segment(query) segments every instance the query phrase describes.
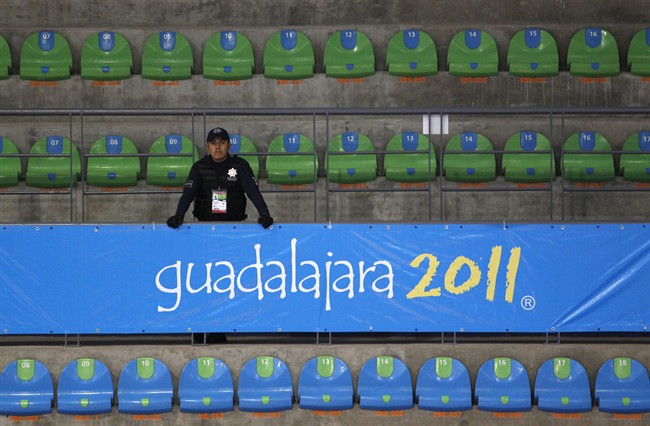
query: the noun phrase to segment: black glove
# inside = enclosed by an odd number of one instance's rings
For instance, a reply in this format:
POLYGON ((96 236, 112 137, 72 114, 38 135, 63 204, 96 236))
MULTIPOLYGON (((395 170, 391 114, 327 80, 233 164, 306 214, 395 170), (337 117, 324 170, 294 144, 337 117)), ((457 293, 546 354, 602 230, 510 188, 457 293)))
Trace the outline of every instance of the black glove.
POLYGON ((264 213, 259 217, 258 222, 260 224, 266 229, 270 227, 273 223, 273 219, 268 213, 264 213))
POLYGON ((177 228, 184 223, 183 222, 184 217, 181 215, 175 215, 170 217, 167 221, 167 225, 172 228, 177 228))

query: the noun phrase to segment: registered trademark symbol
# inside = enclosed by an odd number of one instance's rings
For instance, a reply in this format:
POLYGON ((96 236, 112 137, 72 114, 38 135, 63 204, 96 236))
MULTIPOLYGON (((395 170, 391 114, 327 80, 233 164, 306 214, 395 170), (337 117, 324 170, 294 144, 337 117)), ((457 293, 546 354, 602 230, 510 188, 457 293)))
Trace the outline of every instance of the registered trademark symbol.
POLYGON ((534 309, 536 303, 535 299, 531 296, 527 295, 521 298, 521 305, 523 309, 528 311, 534 309))

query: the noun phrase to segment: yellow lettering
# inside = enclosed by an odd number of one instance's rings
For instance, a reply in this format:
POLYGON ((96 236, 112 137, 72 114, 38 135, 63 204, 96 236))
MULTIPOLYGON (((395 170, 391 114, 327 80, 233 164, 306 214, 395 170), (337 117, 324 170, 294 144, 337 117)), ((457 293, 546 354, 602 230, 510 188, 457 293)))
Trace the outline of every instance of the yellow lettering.
POLYGON ((506 293, 505 300, 511 304, 513 300, 517 273, 521 255, 521 247, 515 247, 511 249, 510 258, 508 262, 506 276, 506 293))
POLYGON ((497 275, 500 264, 501 257, 502 253, 502 246, 496 246, 492 248, 492 251, 488 266, 487 283, 486 300, 493 302, 495 292, 497 275))
POLYGON ((449 293, 458 295, 466 292, 470 290, 474 287, 479 284, 481 277, 481 272, 477 264, 470 259, 463 256, 458 256, 452 263, 446 273, 444 281, 445 283, 445 288, 449 293), (455 282, 457 275, 461 268, 466 265, 470 268, 470 276, 464 283, 459 286, 455 286, 455 282))
POLYGON ((419 267, 423 260, 427 259, 429 261, 429 265, 427 271, 418 283, 407 295, 407 299, 419 297, 438 296, 442 295, 440 287, 434 288, 430 290, 426 291, 425 290, 432 280, 440 263, 434 255, 423 253, 416 257, 410 264, 411 267, 415 268, 419 267))

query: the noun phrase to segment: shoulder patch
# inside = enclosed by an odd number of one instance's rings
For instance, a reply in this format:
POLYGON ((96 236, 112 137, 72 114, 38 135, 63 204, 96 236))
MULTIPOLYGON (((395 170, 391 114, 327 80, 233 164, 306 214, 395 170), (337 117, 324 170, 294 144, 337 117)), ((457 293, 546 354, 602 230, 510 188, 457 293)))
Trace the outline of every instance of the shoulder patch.
POLYGON ((193 186, 193 180, 187 180, 184 185, 184 188, 192 188, 193 186))

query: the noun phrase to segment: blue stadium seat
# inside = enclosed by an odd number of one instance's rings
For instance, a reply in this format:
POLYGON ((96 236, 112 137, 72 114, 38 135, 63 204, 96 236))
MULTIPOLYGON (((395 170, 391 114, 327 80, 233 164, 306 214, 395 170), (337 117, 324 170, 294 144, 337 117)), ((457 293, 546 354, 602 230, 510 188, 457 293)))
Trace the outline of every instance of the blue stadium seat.
POLYGON ((617 42, 612 34, 601 28, 594 27, 583 29, 574 34, 570 42, 567 55, 567 64, 572 75, 587 77, 598 77, 615 76, 620 73, 620 62, 617 42))
POLYGON ((400 360, 391 356, 378 356, 367 361, 363 366, 359 377, 357 390, 360 409, 377 410, 401 410, 414 408, 414 401, 412 381, 408 367, 400 360))
POLYGON ((539 410, 546 411, 564 413, 587 412, 592 410, 592 403, 589 379, 584 367, 577 361, 569 358, 557 357, 546 361, 540 367, 537 373, 534 389, 534 399, 539 410))
POLYGON ((178 395, 180 403, 180 411, 200 413, 232 411, 234 404, 234 386, 230 370, 224 362, 216 358, 210 357, 199 357, 188 362, 183 369, 179 380, 178 395))
POLYGON ((136 156, 129 157, 122 155, 137 155, 137 149, 134 143, 126 137, 118 135, 110 135, 98 139, 92 146, 90 150, 90 154, 99 156, 88 157, 86 179, 87 184, 102 187, 124 187, 137 185, 140 174, 140 159, 136 156))
POLYGON ((0 136, 0 188, 14 186, 18 186, 22 167, 20 157, 8 157, 5 155, 16 155, 20 153, 13 142, 7 138, 0 136))
POLYGON ((268 153, 282 153, 285 155, 269 155, 266 160, 267 180, 269 184, 288 185, 293 185, 310 184, 316 181, 318 174, 318 163, 316 155, 314 151, 314 142, 306 136, 298 133, 284 133, 273 140, 269 146, 268 153), (300 153, 305 155, 290 155, 293 153, 300 153))
POLYGON ((81 172, 81 163, 79 150, 69 139, 61 136, 48 136, 40 139, 33 145, 30 151, 34 156, 28 158, 26 177, 26 184, 30 186, 44 188, 64 188, 76 185, 80 178, 81 172))
POLYGON ((598 371, 595 384, 595 401, 601 412, 622 413, 637 413, 650 412, 650 380, 645 366, 636 360, 623 357, 617 357, 605 361, 598 371))
POLYGON ((39 81, 52 81, 69 79, 71 75, 73 63, 72 54, 69 44, 63 35, 52 31, 39 31, 41 32, 31 34, 25 41, 22 47, 20 57, 20 79, 39 81))
POLYGON ((458 33, 454 36, 450 43, 448 51, 447 62, 449 74, 464 77, 480 77, 498 75, 498 70, 499 60, 497 46, 493 37, 488 33, 484 31, 476 29, 470 29, 458 33))
POLYGON ((172 378, 169 369, 164 363, 157 359, 149 357, 142 357, 130 361, 124 367, 120 375, 118 383, 118 408, 119 412, 135 414, 149 414, 169 412, 172 410, 173 392, 172 378))
POLYGON ((147 40, 144 47, 142 57, 142 71, 141 75, 143 79, 167 81, 185 80, 191 78, 193 70, 193 56, 192 49, 188 40, 182 34, 172 31, 164 31, 150 36, 147 40))
POLYGON ((479 410, 502 412, 527 411, 531 409, 532 402, 529 378, 525 367, 516 360, 511 358, 497 357, 487 361, 481 366, 477 375, 475 387, 475 399, 479 410))
POLYGON ((341 359, 331 356, 318 356, 306 362, 300 373, 298 387, 298 400, 301 408, 313 410, 327 410, 325 411, 352 409, 354 402, 354 393, 352 376, 348 367, 341 359))
POLYGON ((260 356, 250 360, 243 366, 238 383, 238 390, 239 410, 250 412, 274 412, 292 409, 294 397, 292 378, 289 370, 285 363, 279 359, 271 356, 260 356))
POLYGON ((184 136, 177 134, 168 134, 158 138, 152 145, 149 151, 152 154, 171 154, 168 156, 153 156, 147 157, 147 170, 146 181, 148 185, 167 187, 181 187, 185 182, 193 163, 200 158, 198 151, 192 140, 184 136))
POLYGON ((375 150, 371 140, 366 136, 358 132, 346 132, 335 136, 329 141, 328 148, 328 153, 326 159, 327 177, 331 182, 340 183, 360 183, 374 181, 377 177, 377 157, 375 153, 357 154, 354 152, 370 152, 375 150), (331 155, 332 152, 345 153, 338 155, 331 155))
POLYGON ((244 34, 234 31, 222 31, 211 36, 206 43, 203 54, 203 77, 207 79, 218 80, 240 80, 252 78, 254 65, 254 58, 252 46, 249 40, 244 34))
POLYGON ((57 413, 78 415, 110 413, 113 405, 114 393, 113 381, 109 369, 101 362, 92 358, 79 358, 67 364, 64 368, 59 378, 57 393, 57 413))
POLYGON ((39 361, 31 359, 19 359, 8 364, 3 370, 0 376, 0 415, 20 416, 46 414, 51 413, 54 401, 54 392, 51 374, 47 367, 39 361))
POLYGON ((375 74, 375 60, 373 47, 371 41, 364 33, 356 30, 344 30, 337 31, 329 37, 325 47, 323 64, 325 68, 326 77, 343 78, 358 78, 373 75, 375 74))
POLYGON ((413 77, 435 75, 438 71, 438 61, 436 47, 434 42, 430 35, 425 32, 415 29, 409 29, 400 31, 392 37, 387 48, 386 59, 386 63, 388 74, 398 76, 413 77))
POLYGON ((472 391, 469 374, 464 364, 455 358, 447 357, 438 357, 430 359, 424 363, 419 372, 417 379, 415 396, 419 409, 434 411, 463 411, 472 409, 472 391))
POLYGON ((11 54, 9 46, 5 38, 0 35, 0 79, 6 79, 9 77, 9 73, 11 69, 12 63, 11 54))

